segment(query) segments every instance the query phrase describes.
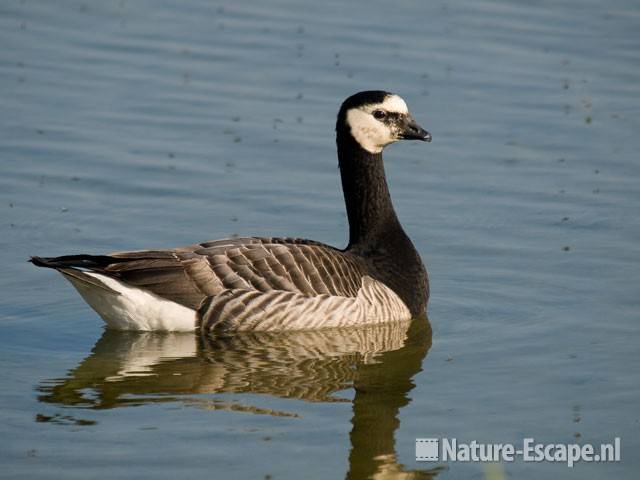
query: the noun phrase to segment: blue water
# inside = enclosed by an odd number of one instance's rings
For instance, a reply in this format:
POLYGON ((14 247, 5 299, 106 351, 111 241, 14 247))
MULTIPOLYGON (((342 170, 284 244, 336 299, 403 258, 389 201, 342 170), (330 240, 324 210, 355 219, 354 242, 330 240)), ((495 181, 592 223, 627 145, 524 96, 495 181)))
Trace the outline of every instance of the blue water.
POLYGON ((621 437, 622 461, 596 464, 508 463, 500 467, 508 478, 637 478, 639 472, 640 330, 640 6, 632 1, 293 2, 116 1, 90 2, 5 1, 0 7, 0 292, 0 478, 291 478, 449 478, 486 478, 485 466, 477 463, 415 463, 413 442, 420 437, 446 437, 466 441, 517 443, 525 436, 552 443, 603 443, 621 437), (204 342, 190 336, 104 333, 102 322, 59 275, 27 264, 28 255, 53 255, 176 246, 234 235, 297 235, 344 247, 347 229, 336 161, 333 129, 338 105, 347 96, 362 89, 387 89, 403 95, 416 119, 434 135, 432 144, 401 143, 385 150, 390 189, 400 218, 428 266, 432 289, 428 318, 394 328, 280 336, 251 336, 204 342))

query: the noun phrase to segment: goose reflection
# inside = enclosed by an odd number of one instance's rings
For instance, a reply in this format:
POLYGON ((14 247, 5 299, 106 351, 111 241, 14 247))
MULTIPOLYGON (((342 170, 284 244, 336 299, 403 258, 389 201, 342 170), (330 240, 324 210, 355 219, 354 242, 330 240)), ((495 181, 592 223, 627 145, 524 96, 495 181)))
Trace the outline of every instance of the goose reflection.
POLYGON ((410 322, 392 323, 355 328, 283 333, 247 333, 216 337, 200 337, 189 334, 138 333, 105 331, 87 358, 65 378, 43 381, 37 388, 40 402, 83 408, 105 409, 169 401, 180 401, 200 408, 233 410, 281 416, 296 416, 295 412, 276 411, 214 398, 210 394, 231 393, 251 393, 316 402, 350 402, 334 393, 353 388, 354 395, 348 479, 373 478, 432 478, 439 470, 407 471, 396 459, 394 435, 399 425, 398 410, 410 402, 408 394, 413 387, 412 377, 421 370, 422 363, 431 345, 431 326, 423 316, 410 322))

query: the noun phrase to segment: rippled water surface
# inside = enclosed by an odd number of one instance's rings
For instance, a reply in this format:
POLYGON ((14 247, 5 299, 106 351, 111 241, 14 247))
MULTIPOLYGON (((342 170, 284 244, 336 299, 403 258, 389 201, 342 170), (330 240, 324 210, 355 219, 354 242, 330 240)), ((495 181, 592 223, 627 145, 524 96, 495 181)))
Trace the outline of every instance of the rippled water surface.
POLYGON ((614 464, 505 464, 508 478, 637 478, 640 471, 640 285, 640 7, 633 1, 296 2, 113 1, 93 2, 7 0, 0 7, 0 261, 0 464, 0 477, 13 478, 183 478, 485 478, 482 464, 414 462, 415 437, 456 437, 459 441, 520 442, 524 436, 555 443, 580 442, 599 444, 621 436, 622 462, 614 464), (427 264, 433 286, 428 319, 380 328, 281 335, 243 335, 206 341, 190 335, 104 333, 102 322, 59 275, 26 264, 27 256, 174 246, 233 235, 293 235, 344 246, 347 225, 338 175, 333 128, 339 103, 349 94, 369 88, 393 90, 405 97, 416 119, 434 135, 433 144, 402 143, 385 150, 390 187, 399 216, 427 264))

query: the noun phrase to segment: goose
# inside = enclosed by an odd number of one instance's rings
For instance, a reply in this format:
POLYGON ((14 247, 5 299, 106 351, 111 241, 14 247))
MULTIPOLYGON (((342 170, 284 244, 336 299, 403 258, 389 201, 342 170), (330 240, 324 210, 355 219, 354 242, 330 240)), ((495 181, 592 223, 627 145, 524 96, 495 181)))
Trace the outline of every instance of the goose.
POLYGON ((398 95, 383 91, 363 91, 348 97, 339 110, 336 125, 337 154, 349 226, 349 242, 344 250, 315 241, 298 238, 251 237, 216 240, 173 249, 114 252, 106 255, 72 255, 46 258, 34 256, 30 260, 35 266, 55 269, 61 273, 105 322, 108 329, 142 331, 196 331, 207 334, 216 332, 309 330, 333 327, 343 327, 406 320, 425 313, 429 295, 428 275, 420 256, 399 222, 392 204, 385 174, 382 155, 384 147, 399 140, 431 141, 431 135, 413 119, 404 100, 398 95))

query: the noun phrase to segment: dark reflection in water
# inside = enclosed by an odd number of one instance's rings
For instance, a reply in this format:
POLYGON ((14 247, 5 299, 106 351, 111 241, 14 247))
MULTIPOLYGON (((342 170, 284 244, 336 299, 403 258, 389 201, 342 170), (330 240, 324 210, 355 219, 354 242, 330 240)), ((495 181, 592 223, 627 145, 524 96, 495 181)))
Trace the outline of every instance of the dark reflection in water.
POLYGON ((182 334, 135 333, 106 331, 85 360, 65 378, 41 382, 37 388, 40 402, 91 409, 106 409, 159 402, 176 401, 206 409, 222 409, 282 416, 297 416, 291 412, 275 411, 207 396, 222 393, 256 393, 315 402, 346 402, 350 400, 334 396, 335 392, 351 388, 355 390, 352 423, 348 478, 433 478, 439 470, 406 471, 396 458, 394 434, 399 425, 399 409, 410 402, 408 394, 413 387, 412 377, 421 370, 422 363, 431 345, 431 326, 424 316, 413 321, 365 327, 308 332, 239 334, 213 338, 182 334))

